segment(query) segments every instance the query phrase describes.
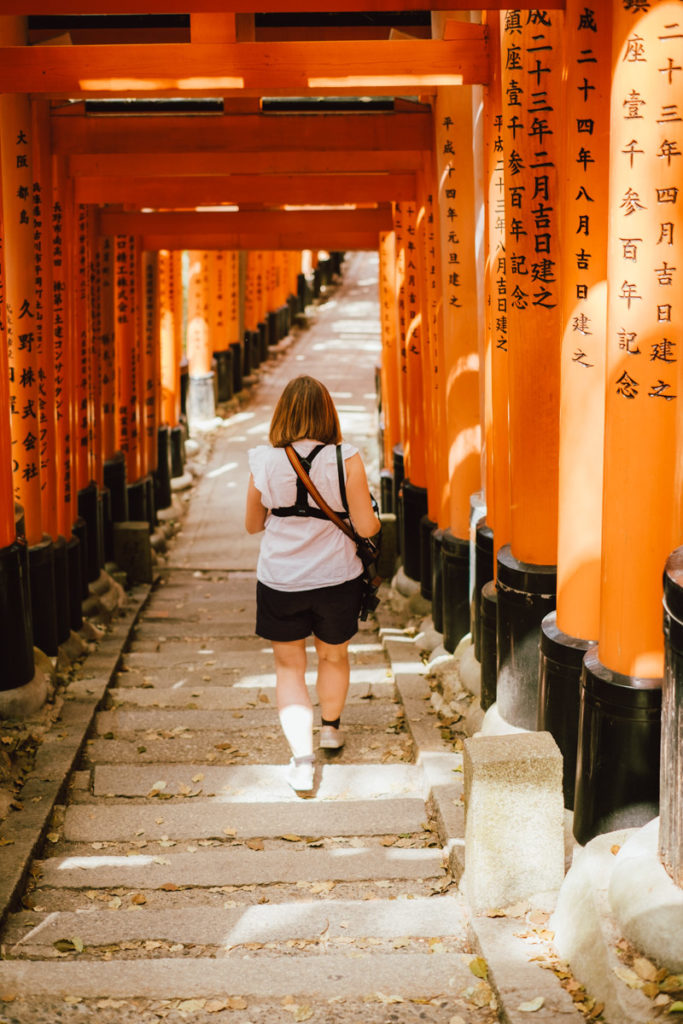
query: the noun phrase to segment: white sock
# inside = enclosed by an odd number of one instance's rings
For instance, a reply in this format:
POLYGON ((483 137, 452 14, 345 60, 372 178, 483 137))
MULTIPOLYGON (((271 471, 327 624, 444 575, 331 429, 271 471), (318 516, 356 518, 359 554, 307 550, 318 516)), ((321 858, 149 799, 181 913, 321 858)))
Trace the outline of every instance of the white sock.
POLYGON ((293 704, 280 709, 279 716, 282 729, 291 749, 292 755, 296 758, 312 755, 313 751, 313 740, 312 736, 313 716, 312 707, 303 705, 293 704))

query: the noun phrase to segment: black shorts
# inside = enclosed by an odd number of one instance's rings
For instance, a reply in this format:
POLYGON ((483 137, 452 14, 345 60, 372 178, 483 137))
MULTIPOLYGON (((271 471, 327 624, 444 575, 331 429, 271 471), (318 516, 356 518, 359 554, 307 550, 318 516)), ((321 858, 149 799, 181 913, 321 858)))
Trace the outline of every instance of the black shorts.
POLYGON ((337 585, 304 591, 288 592, 273 589, 257 580, 257 601, 256 634, 266 639, 277 642, 290 642, 308 637, 311 633, 326 644, 342 644, 351 639, 357 631, 362 592, 362 576, 337 585))

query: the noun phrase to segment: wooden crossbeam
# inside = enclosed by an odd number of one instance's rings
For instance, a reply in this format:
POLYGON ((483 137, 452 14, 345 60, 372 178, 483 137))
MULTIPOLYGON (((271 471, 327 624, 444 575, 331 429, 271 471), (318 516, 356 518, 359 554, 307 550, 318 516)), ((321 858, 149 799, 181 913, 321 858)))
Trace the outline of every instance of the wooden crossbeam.
POLYGON ((236 152, 248 153, 285 150, 311 151, 430 150, 433 144, 433 121, 431 112, 416 113, 318 114, 269 114, 162 116, 52 117, 52 149, 59 154, 92 153, 198 153, 236 152))
MULTIPOLYGON (((321 9, 320 0, 59 0, 59 13, 64 15, 185 13, 200 12, 269 12, 273 13, 302 12, 316 13, 321 9)), ((434 8, 434 0, 334 0, 334 10, 339 12, 352 11, 377 11, 430 10, 434 8)), ((48 15, 56 13, 54 0, 2 0, 0 11, 6 14, 23 15, 27 14, 48 15)), ((501 10, 510 6, 507 0, 439 0, 437 9, 446 11, 483 10, 501 10)), ((543 9, 565 9, 565 0, 546 0, 543 9)), ((538 6, 538 0, 519 0, 514 7, 518 9, 531 9, 538 6)))
POLYGON ((189 208, 225 203, 266 205, 305 204, 340 205, 346 203, 404 202, 416 199, 415 175, 376 174, 372 175, 260 175, 256 174, 217 177, 135 178, 125 176, 117 177, 77 178, 76 183, 76 202, 91 204, 121 204, 158 209, 189 208))
POLYGON ((49 96, 92 97, 179 95, 250 95, 393 94, 398 90, 424 92, 439 85, 486 83, 488 70, 483 26, 478 40, 415 40, 249 43, 169 43, 156 45, 0 47, 0 93, 29 93, 49 96))
POLYGON ((275 175, 286 174, 372 173, 377 172, 405 173, 419 170, 422 155, 416 151, 343 152, 339 151, 315 152, 287 151, 282 152, 226 153, 121 154, 75 155, 68 160, 71 176, 102 177, 165 178, 180 176, 190 177, 231 175, 250 172, 275 175))
POLYGON ((98 230, 101 235, 175 235, 177 248, 187 234, 201 234, 205 236, 232 234, 276 235, 280 233, 317 236, 359 232, 364 233, 376 233, 392 229, 391 207, 386 205, 375 208, 340 210, 302 210, 286 211, 280 210, 225 212, 159 212, 147 213, 100 210, 98 220, 98 230))
POLYGON ((184 248, 198 250, 279 250, 292 251, 310 249, 323 249, 331 251, 377 250, 379 239, 377 232, 313 231, 307 232, 268 232, 263 234, 239 233, 213 234, 209 235, 193 233, 185 235, 180 240, 174 232, 141 236, 143 249, 152 250, 184 248))

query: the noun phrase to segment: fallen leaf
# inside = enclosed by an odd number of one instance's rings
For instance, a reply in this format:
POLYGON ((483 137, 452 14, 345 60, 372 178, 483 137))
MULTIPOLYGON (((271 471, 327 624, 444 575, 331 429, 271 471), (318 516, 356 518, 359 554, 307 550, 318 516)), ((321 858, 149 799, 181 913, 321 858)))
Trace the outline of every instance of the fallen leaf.
POLYGON ((626 983, 631 988, 641 988, 643 983, 640 977, 631 969, 623 965, 619 965, 613 968, 613 971, 618 978, 626 983))
POLYGON ((63 996, 63 1002, 69 1005, 77 1005, 83 1002, 83 998, 71 995, 63 996))
POLYGON ((0 846, 5 846, 14 844, 15 840, 13 839, 8 839, 4 837, 0 838, 0 846))
POLYGON ((60 834, 55 832, 51 832, 46 835, 47 840, 53 844, 59 842, 60 838, 60 834))
POLYGON ((9 991, 10 992, 0 992, 0 1001, 6 1003, 13 1002, 17 997, 17 993, 9 991))
POLYGON ((142 893, 135 893, 131 898, 131 902, 136 905, 141 905, 146 904, 147 900, 146 896, 142 893))
POLYGON ((270 704, 270 699, 268 695, 264 693, 261 693, 258 698, 260 702, 268 704, 269 702, 270 704))
POLYGON ((199 773, 192 777, 192 781, 193 783, 197 783, 203 781, 204 777, 204 773, 199 773))
POLYGON ((385 847, 389 847, 395 844, 398 840, 398 836, 393 835, 391 836, 385 836, 380 839, 380 845, 385 847))
POLYGON ((661 981, 659 987, 662 992, 674 992, 683 989, 683 975, 670 975, 661 981))
POLYGON ((393 948, 397 949, 406 947, 410 945, 410 939, 407 937, 402 937, 394 939, 393 944, 393 948))
POLYGON ((180 1002, 177 1008, 180 1011, 191 1013, 204 1009, 206 1000, 202 999, 188 999, 180 1002))
POLYGON ((285 834, 279 837, 289 842, 298 842, 303 841, 302 837, 296 834, 285 834))
POLYGON ((610 847, 610 851, 614 856, 618 853, 621 848, 622 847, 618 844, 614 844, 610 847))
POLYGON ((655 981, 658 973, 658 970, 652 962, 643 957, 637 957, 632 964, 633 969, 639 977, 645 981, 655 981))
POLYGON ((248 1005, 247 1001, 244 997, 240 996, 230 997, 227 1000, 227 1008, 232 1009, 246 1009, 248 1005))
POLYGON ((544 997, 539 996, 531 1000, 521 1004, 518 1006, 518 1010, 524 1012, 535 1012, 542 1008, 544 1004, 544 997))
POLYGON ((667 1012, 670 1013, 683 1013, 683 1001, 677 1001, 672 1003, 667 1012))
POLYGON ((256 851, 260 851, 264 850, 264 844, 262 839, 251 839, 246 842, 246 846, 251 849, 256 851))
POLYGON ((223 833, 228 836, 231 837, 235 837, 237 833, 237 830, 233 828, 223 828, 223 833))
POLYGON ((652 981, 648 981, 643 984, 642 989, 643 993, 649 998, 654 999, 659 993, 659 987, 656 982, 652 981))
POLYGON ((169 891, 171 892, 178 891, 179 886, 171 882, 167 882, 162 884, 159 888, 164 891, 169 891))
POLYGON ((477 977, 486 980, 488 973, 488 967, 485 959, 481 957, 475 957, 469 964, 470 971, 477 977))

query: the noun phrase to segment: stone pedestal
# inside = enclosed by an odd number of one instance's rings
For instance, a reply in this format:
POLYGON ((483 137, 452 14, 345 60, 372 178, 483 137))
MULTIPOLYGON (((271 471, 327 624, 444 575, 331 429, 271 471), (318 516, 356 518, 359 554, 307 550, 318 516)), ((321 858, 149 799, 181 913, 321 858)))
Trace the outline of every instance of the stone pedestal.
POLYGON ((494 907, 503 907, 541 893, 558 891, 564 878, 564 809, 562 789, 562 757, 555 742, 548 732, 493 736, 476 736, 464 741, 465 825, 465 893, 474 912, 494 907))

